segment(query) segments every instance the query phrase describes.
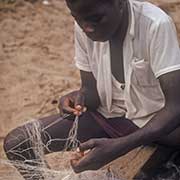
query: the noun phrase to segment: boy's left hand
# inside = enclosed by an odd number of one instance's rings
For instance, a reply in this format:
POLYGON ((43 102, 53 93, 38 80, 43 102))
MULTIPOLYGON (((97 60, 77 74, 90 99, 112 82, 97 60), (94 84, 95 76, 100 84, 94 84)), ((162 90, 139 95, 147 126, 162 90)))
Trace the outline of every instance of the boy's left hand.
POLYGON ((110 162, 123 155, 127 152, 125 144, 126 144, 123 138, 114 139, 100 138, 102 139, 92 139, 80 145, 80 152, 75 153, 73 158, 71 160, 71 165, 73 169, 76 173, 80 173, 87 170, 97 170, 110 162))

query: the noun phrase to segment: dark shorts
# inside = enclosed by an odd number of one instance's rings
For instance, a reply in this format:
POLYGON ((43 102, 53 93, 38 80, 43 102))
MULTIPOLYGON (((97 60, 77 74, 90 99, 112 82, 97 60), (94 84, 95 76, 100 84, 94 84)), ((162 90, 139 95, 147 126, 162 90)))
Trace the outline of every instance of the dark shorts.
MULTIPOLYGON (((129 120, 124 117, 119 117, 107 119, 99 113, 95 111, 91 112, 92 111, 88 111, 84 113, 79 117, 78 134, 78 139, 80 142, 84 142, 90 139, 95 138, 116 138, 120 137, 125 136, 134 132, 138 129, 139 129, 133 122, 129 120)), ((52 139, 65 138, 67 138, 69 131, 71 128, 75 117, 74 116, 70 116, 66 118, 65 118, 51 126, 47 129, 46 130, 52 139)), ((40 121, 42 128, 46 127, 58 118, 59 118, 59 115, 55 115, 53 116, 47 117, 40 120, 40 121)), ((51 145, 50 149, 53 151, 58 151, 62 149, 61 144, 57 142, 53 142, 51 145)))
MULTIPOLYGON (((80 116, 79 119, 78 129, 77 134, 77 138, 81 143, 94 138, 116 138, 120 137, 125 136, 132 133, 138 129, 138 128, 133 122, 129 120, 124 117, 119 117, 107 119, 99 113, 95 111, 96 112, 87 111, 80 116)), ((60 151, 64 149, 64 146, 68 137, 70 129, 72 128, 74 118, 74 115, 68 116, 67 118, 63 118, 58 115, 53 115, 38 120, 40 124, 39 132, 40 131, 43 144, 48 145, 48 151, 45 150, 46 153, 60 151)), ((7 141, 6 144, 9 149, 16 147, 17 148, 25 149, 30 146, 31 146, 31 142, 29 142, 29 138, 28 129, 32 130, 34 126, 32 122, 28 122, 28 123, 15 129, 9 133, 6 139, 11 139, 11 141, 7 141), (19 137, 18 139, 13 137, 19 137)))
POLYGON ((97 112, 89 112, 89 116, 93 118, 104 131, 112 138, 116 138, 124 136, 132 133, 138 129, 139 129, 133 122, 128 119, 124 118, 126 117, 121 117, 111 118, 107 119, 99 113, 97 112))

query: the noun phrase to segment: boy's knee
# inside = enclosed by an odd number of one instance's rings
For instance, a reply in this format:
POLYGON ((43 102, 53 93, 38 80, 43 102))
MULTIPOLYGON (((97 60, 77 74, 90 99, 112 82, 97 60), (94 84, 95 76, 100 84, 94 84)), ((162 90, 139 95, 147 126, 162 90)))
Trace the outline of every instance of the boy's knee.
POLYGON ((25 147, 25 143, 22 143, 26 141, 27 137, 27 135, 24 130, 23 127, 19 127, 9 132, 7 136, 5 137, 3 147, 7 157, 10 159, 13 159, 14 156, 12 155, 17 151, 23 148, 24 145, 25 147))

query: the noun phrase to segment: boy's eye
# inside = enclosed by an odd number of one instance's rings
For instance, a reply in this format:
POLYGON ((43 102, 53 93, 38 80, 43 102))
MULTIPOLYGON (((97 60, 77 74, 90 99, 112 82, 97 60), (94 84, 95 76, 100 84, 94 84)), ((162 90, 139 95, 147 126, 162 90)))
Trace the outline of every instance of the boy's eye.
POLYGON ((97 16, 92 16, 85 18, 85 21, 95 22, 96 23, 101 21, 104 16, 100 15, 95 15, 97 16))

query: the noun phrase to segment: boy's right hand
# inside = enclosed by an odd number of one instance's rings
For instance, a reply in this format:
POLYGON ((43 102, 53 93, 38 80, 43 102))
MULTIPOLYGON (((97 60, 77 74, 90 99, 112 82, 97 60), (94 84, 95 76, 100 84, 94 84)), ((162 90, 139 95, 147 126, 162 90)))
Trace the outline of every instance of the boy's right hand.
POLYGON ((78 116, 82 114, 82 112, 85 112, 87 108, 86 108, 84 104, 85 98, 84 94, 82 90, 77 90, 79 91, 74 91, 65 95, 60 98, 59 104, 58 108, 59 107, 61 115, 63 115, 63 113, 73 113, 73 114, 78 116))

